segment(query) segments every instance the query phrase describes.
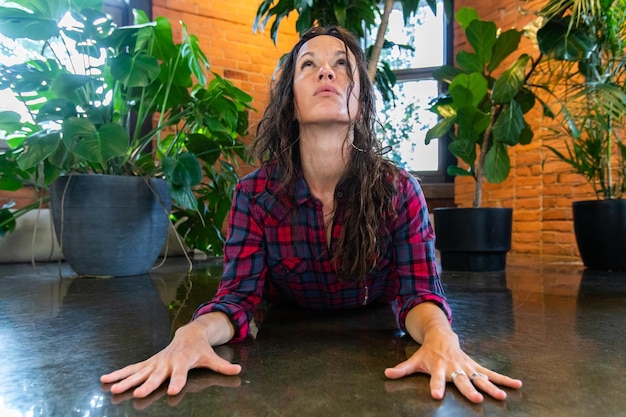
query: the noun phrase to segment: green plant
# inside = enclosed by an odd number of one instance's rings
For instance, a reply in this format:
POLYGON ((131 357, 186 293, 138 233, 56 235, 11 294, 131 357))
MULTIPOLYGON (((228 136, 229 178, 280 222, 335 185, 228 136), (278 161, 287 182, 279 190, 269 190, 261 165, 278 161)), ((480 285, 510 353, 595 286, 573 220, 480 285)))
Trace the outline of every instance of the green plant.
POLYGON ((456 14, 455 18, 462 28, 473 51, 459 51, 456 56, 456 66, 442 66, 433 73, 436 79, 448 85, 447 91, 434 100, 431 109, 441 120, 427 132, 426 142, 449 135, 452 139, 449 149, 452 154, 465 163, 468 167, 450 166, 447 170, 449 175, 473 176, 474 183, 473 207, 481 207, 483 181, 499 184, 508 177, 510 170, 509 146, 529 144, 533 136, 533 132, 524 115, 534 107, 537 98, 527 81, 542 57, 534 59, 527 54, 520 54, 510 66, 503 68, 506 59, 517 51, 523 32, 515 29, 510 29, 499 34, 495 22, 479 20, 476 10, 462 7, 456 14))
POLYGON ((543 69, 541 82, 552 85, 559 111, 557 122, 551 128, 556 138, 568 137, 564 152, 552 146, 547 147, 560 159, 570 165, 573 171, 583 176, 593 188, 598 199, 623 198, 626 192, 626 143, 623 139, 626 117, 626 3, 621 0, 573 0, 569 2, 550 0, 538 13, 545 20, 536 35, 539 47, 548 59, 543 69))
MULTIPOLYGON (((220 202, 208 201, 207 187, 216 186, 203 182, 203 172, 214 175, 206 181, 218 179, 233 185, 238 180, 232 169, 215 171, 219 160, 224 168, 244 157, 244 147, 238 139, 247 133, 251 97, 215 73, 211 73, 208 61, 195 38, 182 23, 182 42, 174 42, 171 23, 163 16, 149 22, 144 12, 135 11, 135 25, 119 27, 102 10, 104 0, 21 0, 0 8, 0 33, 10 38, 29 43, 39 53, 37 58, 13 65, 0 67, 0 89, 9 88, 24 106, 29 116, 24 120, 15 112, 0 112, 0 129, 8 133, 10 149, 0 154, 0 189, 13 191, 25 185, 44 189, 62 174, 83 173, 161 177, 168 181, 172 194, 176 219, 196 217, 206 228, 208 236, 199 231, 182 233, 188 245, 205 251, 221 252, 221 226, 223 207, 230 206, 230 195, 222 193, 220 202)), ((0 230, 7 232, 13 227, 16 213, 4 207, 0 213, 0 230)))

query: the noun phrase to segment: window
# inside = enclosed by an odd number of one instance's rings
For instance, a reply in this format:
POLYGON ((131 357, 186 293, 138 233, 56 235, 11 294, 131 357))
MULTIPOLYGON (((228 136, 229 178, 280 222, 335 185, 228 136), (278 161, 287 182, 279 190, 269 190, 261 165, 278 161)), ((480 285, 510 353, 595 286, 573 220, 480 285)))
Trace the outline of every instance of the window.
MULTIPOLYGON (((436 115, 428 110, 430 106, 430 100, 438 95, 441 88, 432 76, 433 70, 447 62, 451 47, 448 43, 450 38, 451 23, 446 21, 443 9, 443 2, 439 0, 436 17, 426 3, 422 2, 418 10, 405 25, 401 3, 396 3, 391 14, 385 39, 397 45, 383 50, 381 56, 390 66, 397 78, 397 82, 393 89, 397 99, 393 102, 385 102, 379 92, 377 99, 378 118, 381 123, 380 132, 386 145, 390 146, 392 151, 387 155, 406 169, 414 173, 425 182, 437 183, 448 182, 452 179, 446 173, 447 166, 455 160, 449 153, 444 139, 430 141, 430 145, 425 145, 426 131, 438 121, 436 115), (413 49, 404 48, 400 45, 411 45, 413 49)), ((375 32, 371 36, 370 43, 374 41, 375 32)))

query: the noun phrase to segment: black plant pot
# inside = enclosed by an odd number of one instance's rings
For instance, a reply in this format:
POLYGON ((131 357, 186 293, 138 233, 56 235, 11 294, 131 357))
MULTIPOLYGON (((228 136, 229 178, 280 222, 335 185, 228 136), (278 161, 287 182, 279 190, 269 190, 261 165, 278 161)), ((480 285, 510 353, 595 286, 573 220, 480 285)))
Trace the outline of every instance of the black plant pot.
POLYGON ((72 175, 61 177, 52 185, 50 190, 51 200, 50 204, 56 234, 64 256, 67 261, 77 274, 88 276, 125 276, 146 274, 154 264, 163 247, 170 222, 171 199, 167 182, 161 179, 148 179, 139 177, 106 175, 72 175))
POLYGON ((626 199, 616 200, 597 200, 572 202, 574 230, 579 251, 584 265, 590 269, 603 270, 626 270, 626 199))
POLYGON ((463 271, 478 272, 501 271, 506 268, 506 255, 511 247, 512 223, 512 209, 508 208, 437 208, 433 211, 436 237, 435 246, 440 252, 442 269, 452 271, 463 271))

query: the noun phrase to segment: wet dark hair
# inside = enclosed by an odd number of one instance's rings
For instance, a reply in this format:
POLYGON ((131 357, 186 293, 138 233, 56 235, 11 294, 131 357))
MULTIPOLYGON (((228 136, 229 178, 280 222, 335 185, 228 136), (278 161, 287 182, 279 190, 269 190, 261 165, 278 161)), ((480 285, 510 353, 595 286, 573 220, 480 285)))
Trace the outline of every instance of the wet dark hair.
MULTIPOLYGON (((359 109, 352 126, 354 147, 349 148, 352 154, 335 192, 335 206, 340 201, 344 214, 344 225, 334 258, 338 273, 343 278, 362 280, 375 265, 379 255, 381 243, 387 234, 385 225, 388 218, 396 215, 392 201, 397 191, 396 180, 398 171, 393 163, 384 158, 384 149, 377 139, 375 130, 376 116, 374 92, 367 73, 367 59, 356 38, 346 29, 335 26, 324 27, 314 27, 305 33, 283 60, 276 79, 272 85, 269 104, 258 126, 256 136, 251 147, 252 154, 264 167, 275 162, 281 171, 283 190, 286 194, 300 173, 299 134, 300 128, 295 116, 295 105, 293 88, 296 60, 301 47, 312 38, 323 35, 332 36, 344 42, 347 57, 352 52, 359 77, 359 109), (337 196, 340 190, 342 197, 337 196)), ((355 86, 351 64, 348 59, 348 74, 350 78, 348 98, 355 86)))

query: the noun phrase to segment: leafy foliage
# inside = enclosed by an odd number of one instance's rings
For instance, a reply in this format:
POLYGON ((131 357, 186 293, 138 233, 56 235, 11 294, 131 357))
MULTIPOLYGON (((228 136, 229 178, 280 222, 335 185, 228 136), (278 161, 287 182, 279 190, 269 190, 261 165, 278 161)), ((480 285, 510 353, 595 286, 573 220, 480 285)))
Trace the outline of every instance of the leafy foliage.
MULTIPOLYGON (((0 67, 0 89, 9 88, 24 105, 31 117, 23 121, 16 112, 0 112, 0 128, 10 135, 10 150, 0 154, 0 189, 15 191, 26 184, 44 189, 64 173, 83 173, 164 177, 169 183, 177 215, 198 216, 211 233, 211 240, 196 230, 197 241, 189 240, 187 245, 207 251, 221 252, 220 216, 205 216, 203 173, 214 172, 218 160, 232 161, 243 157, 243 146, 238 139, 247 133, 251 97, 217 74, 211 73, 209 63, 195 36, 189 34, 183 23, 181 43, 174 42, 170 21, 161 16, 150 22, 144 12, 135 11, 135 25, 119 27, 102 10, 103 0, 31 0, 21 2, 21 7, 12 6, 0 7, 0 33, 11 38, 32 42, 40 52, 38 57, 13 65, 0 67)), ((9 231, 15 219, 8 208, 2 208, 0 230, 9 231)), ((237 179, 231 170, 220 179, 233 184, 237 179)), ((230 206, 230 196, 220 195, 224 199, 230 206)), ((222 202, 210 202, 221 207, 222 202)))
POLYGON ((448 175, 472 176, 475 180, 474 207, 480 207, 483 179, 491 183, 501 183, 508 177, 510 170, 508 147, 532 142, 533 133, 524 115, 534 106, 536 98, 527 81, 541 57, 534 61, 528 54, 520 54, 508 68, 501 68, 503 62, 517 50, 522 35, 521 31, 510 29, 499 34, 495 23, 479 19, 475 9, 463 8, 456 13, 456 19, 464 31, 473 51, 458 51, 456 58, 457 66, 442 66, 433 73, 436 79, 448 85, 447 92, 434 100, 431 109, 441 120, 427 132, 426 141, 449 135, 453 139, 449 146, 450 152, 467 165, 467 169, 456 166, 448 166, 448 175))
POLYGON ((626 56, 624 52, 626 45, 626 4, 620 0, 605 0, 599 1, 579 0, 563 3, 559 1, 550 0, 539 13, 544 17, 544 23, 537 33, 538 48, 549 58, 549 66, 544 67, 541 81, 551 85, 555 94, 558 118, 552 129, 555 137, 567 137, 565 152, 549 146, 557 157, 570 165, 573 171, 583 176, 593 187, 597 197, 606 199, 623 198, 626 192, 626 143, 622 140, 626 119, 626 56))

